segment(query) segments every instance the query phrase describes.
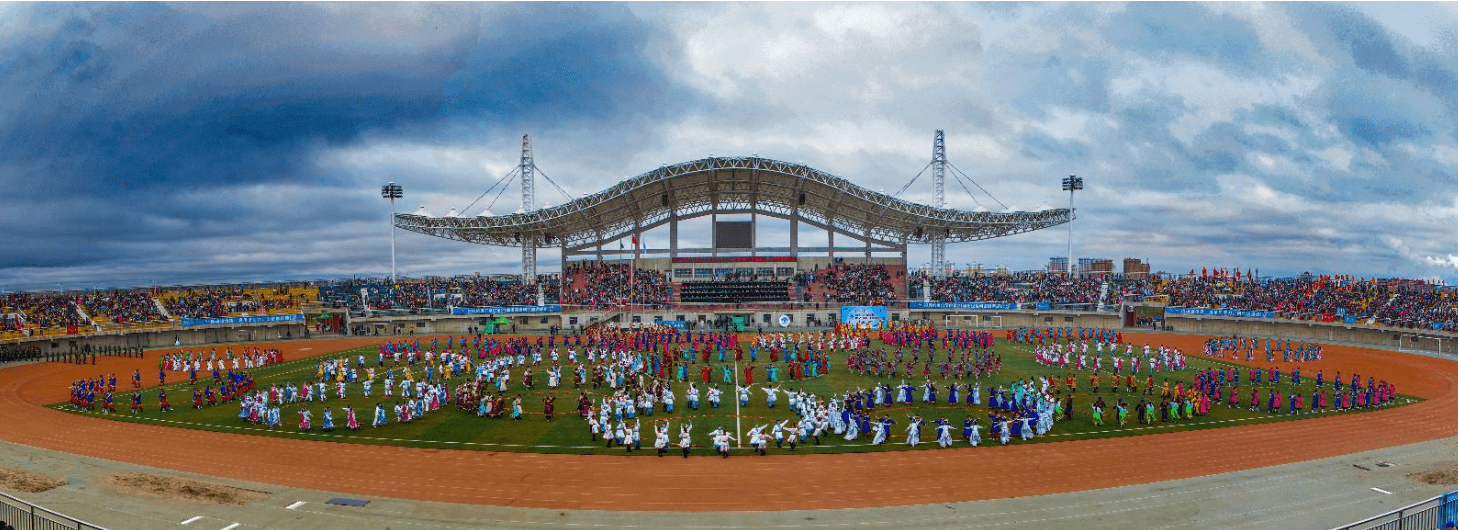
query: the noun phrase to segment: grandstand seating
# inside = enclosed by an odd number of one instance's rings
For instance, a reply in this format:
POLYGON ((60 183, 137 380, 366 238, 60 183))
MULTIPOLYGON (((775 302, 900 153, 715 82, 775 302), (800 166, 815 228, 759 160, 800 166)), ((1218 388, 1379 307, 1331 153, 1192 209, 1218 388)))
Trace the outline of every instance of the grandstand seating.
POLYGON ((376 309, 444 309, 451 306, 474 307, 538 305, 539 285, 543 303, 555 303, 559 296, 559 283, 554 275, 540 275, 538 283, 526 283, 517 278, 500 278, 475 276, 451 278, 403 279, 392 283, 387 279, 353 279, 327 283, 318 287, 318 300, 323 304, 339 308, 364 309, 367 301, 360 296, 363 288, 368 294, 368 307, 376 309))
POLYGON ((905 285, 905 268, 901 266, 870 264, 840 264, 802 274, 796 279, 797 283, 808 288, 800 301, 813 302, 831 302, 852 305, 888 305, 906 298, 905 285))
POLYGON ((112 291, 85 295, 77 298, 78 305, 97 325, 165 322, 169 320, 162 313, 153 297, 148 292, 136 292, 112 291))
POLYGON ((627 264, 613 263, 583 262, 569 264, 565 273, 561 299, 562 305, 578 308, 601 309, 616 309, 630 303, 642 307, 667 307, 669 303, 669 284, 665 274, 661 271, 631 267, 627 264))
POLYGON ((283 284, 263 287, 242 285, 204 286, 159 290, 155 296, 172 318, 212 318, 285 312, 297 312, 299 306, 308 302, 311 297, 317 300, 317 289, 306 285, 283 284))
POLYGON ((1058 274, 1026 273, 1003 275, 970 275, 954 274, 940 278, 929 278, 923 272, 912 273, 909 282, 913 299, 922 299, 924 284, 930 287, 929 299, 939 302, 1001 301, 1024 303, 1046 302, 1058 306, 1090 306, 1096 303, 1106 282, 1110 291, 1104 302, 1115 304, 1138 301, 1150 297, 1164 297, 1171 307, 1196 307, 1272 311, 1285 318, 1308 320, 1335 320, 1337 316, 1352 315, 1391 327, 1458 330, 1458 293, 1449 288, 1405 280, 1374 280, 1323 276, 1253 281, 1225 276, 1185 276, 1150 279, 1117 277, 1087 280, 1079 279, 1070 280, 1058 274))
POLYGON ((1427 330, 1458 330, 1458 290, 1419 281, 1302 275, 1298 278, 1258 280, 1211 275, 1069 279, 1059 274, 1036 272, 995 275, 955 274, 937 278, 896 265, 840 264, 798 274, 791 281, 761 280, 753 275, 718 277, 714 281, 670 283, 664 272, 617 262, 570 263, 564 276, 540 275, 537 283, 526 283, 514 276, 408 279, 354 279, 334 281, 103 291, 86 294, 18 293, 0 294, 0 340, 177 325, 178 319, 298 312, 312 303, 337 308, 364 309, 361 289, 366 289, 370 308, 440 312, 448 306, 482 307, 531 305, 544 304, 562 303, 569 311, 582 309, 665 308, 675 303, 694 304, 698 310, 746 303, 836 305, 898 305, 908 301, 1047 303, 1056 308, 1088 308, 1100 303, 1115 305, 1157 298, 1171 306, 1273 311, 1279 318, 1333 321, 1356 316, 1361 324, 1427 330))
POLYGON ((685 303, 734 303, 757 302, 790 302, 789 283, 784 281, 704 281, 702 282, 686 282, 678 285, 678 301, 685 303))

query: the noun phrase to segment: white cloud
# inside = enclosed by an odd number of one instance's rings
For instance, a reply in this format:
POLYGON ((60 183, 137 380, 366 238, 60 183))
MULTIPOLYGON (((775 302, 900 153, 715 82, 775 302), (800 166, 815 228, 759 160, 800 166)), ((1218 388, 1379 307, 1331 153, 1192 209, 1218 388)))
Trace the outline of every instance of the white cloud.
POLYGON ((1211 64, 1190 61, 1163 63, 1147 59, 1137 59, 1130 62, 1121 74, 1110 82, 1110 94, 1118 107, 1137 107, 1145 104, 1151 95, 1179 96, 1188 110, 1173 123, 1172 131, 1179 140, 1188 144, 1200 133, 1215 123, 1231 121, 1236 111, 1250 109, 1261 104, 1288 107, 1305 107, 1305 99, 1321 87, 1322 79, 1314 75, 1287 74, 1267 79, 1259 79, 1233 75, 1211 64))
POLYGON ((1458 270, 1458 255, 1452 254, 1447 254, 1446 257, 1426 256, 1423 258, 1428 262, 1436 266, 1443 267, 1450 267, 1458 270))
POLYGON ((1294 22, 1283 10, 1262 2, 1207 2, 1199 5, 1213 13, 1230 15, 1251 24, 1262 43, 1273 52, 1291 54, 1293 59, 1330 68, 1332 61, 1319 52, 1316 47, 1306 35, 1296 28, 1294 22))
MULTIPOLYGON (((1147 41, 1127 50, 1113 26, 1149 7, 1142 4, 732 4, 637 4, 626 7, 653 30, 643 49, 629 48, 660 68, 673 90, 601 103, 614 120, 584 119, 570 111, 542 113, 525 131, 498 132, 498 122, 522 124, 514 103, 436 123, 430 111, 395 126, 382 106, 380 125, 310 142, 289 185, 229 185, 168 196, 179 202, 232 205, 300 228, 272 239, 239 232, 196 241, 137 244, 149 252, 194 256, 170 268, 218 266, 234 270, 299 270, 341 274, 388 271, 383 205, 374 189, 390 179, 406 184, 405 212, 422 203, 439 214, 468 202, 517 165, 519 134, 530 131, 538 140, 538 164, 572 195, 597 191, 625 176, 708 155, 751 154, 809 164, 874 189, 897 190, 929 161, 932 130, 945 129, 950 160, 1008 205, 1066 205, 1057 180, 1071 172, 1088 177, 1089 188, 1079 196, 1075 245, 1080 255, 1141 256, 1166 271, 1219 263, 1288 272, 1312 268, 1419 275, 1458 270, 1458 250, 1448 246, 1458 215, 1453 193, 1437 182, 1411 202, 1371 192, 1458 169, 1453 124, 1439 118, 1451 104, 1407 80, 1368 75, 1350 66, 1350 49, 1321 49, 1329 39, 1308 37, 1303 12, 1255 2, 1192 5, 1250 23, 1260 42, 1246 62, 1165 49, 1147 41), (1353 114, 1375 123, 1411 123, 1430 129, 1396 144, 1352 138, 1353 114), (1275 137, 1268 148, 1220 144, 1210 127, 1227 122, 1246 135, 1275 137), (311 221, 306 202, 348 209, 351 220, 327 227, 311 221), (1197 163, 1208 148, 1230 156, 1233 167, 1197 163), (1298 122, 1251 114, 1256 108, 1280 110, 1298 122)), ((397 87, 418 102, 480 68, 458 58, 482 53, 474 34, 497 35, 495 9, 460 5, 187 5, 176 6, 226 23, 244 17, 324 13, 331 22, 300 36, 250 29, 253 44, 209 53, 183 53, 148 70, 131 63, 141 52, 110 65, 122 75, 163 79, 122 93, 67 94, 67 102, 96 97, 109 108, 168 97, 188 107, 211 101, 188 82, 200 80, 242 95, 261 85, 308 86, 294 64, 231 80, 228 68, 267 50, 307 45, 322 48, 333 61, 303 70, 316 75, 358 74, 379 84, 358 89, 390 95, 396 74, 419 54, 444 57, 397 87)), ((402 273, 415 274, 515 271, 515 249, 494 249, 402 233, 402 273)), ((1033 268, 1064 249, 1066 231, 1056 229, 948 248, 951 259, 1033 268)), ((54 33, 65 18, 16 4, 0 4, 0 42, 54 33)), ((1443 3, 1423 6, 1430 36, 1392 19, 1377 17, 1411 43, 1441 42, 1457 8, 1443 3)), ((144 220, 159 233, 221 230, 229 223, 168 213, 144 220)), ((39 218, 56 204, 6 204, 0 220, 39 218)), ((13 183, 45 169, 47 161, 6 163, 2 178, 13 183)), ((969 209, 977 204, 955 181, 946 183, 948 205, 969 209)), ((15 266, 0 270, 0 279, 73 275, 15 266)), ((172 46, 187 48, 212 39, 204 26, 198 36, 167 36, 172 46)), ((930 179, 925 176, 902 197, 929 203, 930 179)), ((528 98, 560 88, 548 77, 541 86, 502 97, 528 98)), ((561 203, 562 196, 539 179, 537 203, 561 203)), ((310 103, 360 96, 332 85, 310 103)), ((282 63, 315 61, 320 54, 274 54, 282 63)), ((511 189, 495 211, 510 211, 520 201, 511 189)), ((47 99, 50 93, 29 93, 12 101, 47 99)), ((11 222, 0 227, 21 234, 28 226, 11 222)), ((104 276, 106 268, 69 269, 104 276)), ((977 200, 1001 210, 974 187, 977 200)), ((926 259, 920 246, 910 260, 926 259)))

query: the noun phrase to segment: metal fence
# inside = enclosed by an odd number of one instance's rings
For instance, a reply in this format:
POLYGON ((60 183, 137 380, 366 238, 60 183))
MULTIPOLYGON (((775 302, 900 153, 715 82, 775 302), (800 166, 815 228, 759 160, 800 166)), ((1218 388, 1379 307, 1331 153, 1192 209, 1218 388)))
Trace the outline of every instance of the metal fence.
POLYGON ((4 493, 0 491, 0 521, 4 521, 18 530, 106 530, 106 528, 79 520, 32 504, 4 493))
POLYGON ((1347 525, 1341 526, 1332 530, 1443 530, 1450 521, 1458 521, 1458 490, 1438 496, 1386 513, 1347 525))

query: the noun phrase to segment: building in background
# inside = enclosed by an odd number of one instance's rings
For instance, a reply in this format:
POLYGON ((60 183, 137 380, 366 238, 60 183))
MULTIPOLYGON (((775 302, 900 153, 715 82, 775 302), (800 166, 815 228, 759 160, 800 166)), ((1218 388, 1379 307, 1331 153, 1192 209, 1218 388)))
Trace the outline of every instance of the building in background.
POLYGON ((1068 257, 1051 257, 1047 266, 1047 272, 1054 273, 1065 273, 1068 269, 1068 257))
POLYGON ((1078 262, 1077 273, 1081 277, 1105 277, 1114 274, 1114 267, 1113 260, 1105 258, 1079 258, 1078 262))
POLYGON ((1146 259, 1132 258, 1125 258, 1123 261, 1123 267, 1122 272, 1126 277, 1137 278, 1145 278, 1149 276, 1150 270, 1150 266, 1146 259))

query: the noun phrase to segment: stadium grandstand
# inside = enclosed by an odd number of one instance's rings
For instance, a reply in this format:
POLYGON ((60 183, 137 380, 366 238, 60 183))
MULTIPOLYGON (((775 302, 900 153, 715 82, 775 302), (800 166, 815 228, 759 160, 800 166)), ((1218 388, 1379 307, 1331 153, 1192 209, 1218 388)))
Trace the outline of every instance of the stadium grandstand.
POLYGON ((37 292, 0 294, 0 341, 22 341, 33 338, 262 324, 292 326, 307 331, 400 332, 478 329, 498 323, 540 329, 604 323, 609 325, 723 323, 732 320, 759 325, 836 322, 838 308, 872 306, 894 311, 885 318, 935 319, 953 312, 1002 311, 1076 311, 1121 313, 1125 325, 1136 325, 1132 308, 1141 307, 1141 318, 1162 318, 1160 312, 1336 323, 1352 326, 1450 333, 1458 329, 1458 290, 1422 281, 1304 274, 1293 278, 1260 278, 1248 271, 1216 269, 1184 274, 1150 273, 1142 262, 1136 274, 956 270, 937 260, 913 270, 906 262, 910 244, 941 245, 1015 235, 1071 222, 1072 209, 1050 209, 1028 212, 965 211, 915 203, 868 190, 811 167, 757 157, 710 157, 656 169, 554 207, 533 208, 531 176, 539 173, 524 137, 522 163, 515 171, 523 185, 523 208, 510 215, 432 216, 426 210, 392 217, 397 228, 465 242, 523 248, 522 273, 420 278, 359 278, 306 282, 188 286, 84 292, 37 292), (679 223, 701 218, 710 221, 710 246, 680 246, 679 223), (536 274, 536 249, 545 246, 561 247, 560 273, 536 274), (763 245, 757 236, 763 222, 788 224, 788 246, 763 245), (644 235, 657 227, 669 232, 657 248, 645 244, 644 235), (807 243, 799 233, 802 224, 824 235, 823 243, 807 243))
POLYGON ((844 264, 762 277, 731 272, 724 277, 680 281, 673 271, 634 267, 623 263, 574 263, 562 283, 556 275, 541 275, 535 284, 513 275, 412 279, 361 279, 224 286, 191 286, 69 294, 50 292, 8 293, 0 297, 0 339, 82 334, 131 329, 139 325, 177 327, 183 319, 221 318, 344 311, 362 317, 367 310, 446 314, 450 308, 542 307, 557 315, 632 307, 640 311, 731 308, 743 305, 783 309, 875 304, 904 310, 918 303, 1010 303, 1021 309, 1078 310, 1094 311, 1134 305, 1269 312, 1272 319, 1320 322, 1347 322, 1369 327, 1447 331, 1458 330, 1458 289, 1419 280, 1326 275, 1257 279, 1195 274, 1084 279, 1040 271, 989 274, 957 271, 940 277, 922 269, 908 273, 893 266, 844 264))

